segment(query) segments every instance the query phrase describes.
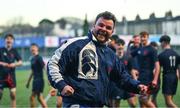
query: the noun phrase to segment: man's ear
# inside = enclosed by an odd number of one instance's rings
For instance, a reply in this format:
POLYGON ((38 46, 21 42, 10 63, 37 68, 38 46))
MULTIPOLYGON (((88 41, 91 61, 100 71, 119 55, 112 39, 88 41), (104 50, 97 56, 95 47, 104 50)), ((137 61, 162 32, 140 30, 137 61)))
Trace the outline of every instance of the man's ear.
POLYGON ((95 26, 94 22, 91 29, 93 31, 94 28, 95 30, 95 26))

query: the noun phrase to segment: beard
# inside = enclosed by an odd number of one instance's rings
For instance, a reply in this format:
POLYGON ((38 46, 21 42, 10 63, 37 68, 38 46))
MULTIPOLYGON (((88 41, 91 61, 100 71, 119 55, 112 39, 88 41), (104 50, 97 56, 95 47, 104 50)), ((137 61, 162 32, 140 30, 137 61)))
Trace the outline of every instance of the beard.
POLYGON ((108 33, 107 32, 102 30, 98 30, 97 32, 97 36, 100 35, 106 37, 108 37, 108 33))
POLYGON ((107 42, 109 40, 110 36, 110 35, 107 31, 100 29, 93 28, 92 31, 93 34, 97 40, 99 42, 103 44, 107 42))
POLYGON ((98 40, 102 43, 106 43, 104 42, 108 41, 109 37, 109 35, 106 31, 100 30, 99 30, 96 32, 98 40))

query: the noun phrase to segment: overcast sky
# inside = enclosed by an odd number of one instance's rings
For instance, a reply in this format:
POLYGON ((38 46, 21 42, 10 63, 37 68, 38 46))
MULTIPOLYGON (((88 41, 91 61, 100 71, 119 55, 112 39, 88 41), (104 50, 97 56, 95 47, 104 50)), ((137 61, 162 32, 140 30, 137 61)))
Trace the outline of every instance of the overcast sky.
POLYGON ((47 18, 53 21, 55 21, 60 18, 66 16, 70 16, 77 17, 83 19, 84 19, 86 12, 88 16, 88 20, 94 20, 94 19, 99 12, 106 11, 110 11, 115 14, 118 20, 121 21, 122 17, 122 16, 126 16, 127 20, 134 20, 136 15, 139 14, 142 19, 148 18, 151 13, 155 12, 156 17, 163 17, 167 11, 172 10, 173 16, 177 16, 180 15, 180 0, 0 0, 0 25, 5 25, 10 23, 15 19, 22 19, 23 24, 24 23, 28 23, 32 25, 37 26, 39 21, 43 19, 43 18, 47 18))

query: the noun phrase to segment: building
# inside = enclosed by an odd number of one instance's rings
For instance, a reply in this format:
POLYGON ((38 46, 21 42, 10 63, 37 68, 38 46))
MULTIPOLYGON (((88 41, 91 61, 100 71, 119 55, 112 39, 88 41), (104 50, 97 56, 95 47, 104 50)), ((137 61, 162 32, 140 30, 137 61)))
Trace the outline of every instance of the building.
POLYGON ((117 25, 116 33, 118 34, 127 35, 139 34, 141 31, 145 31, 149 32, 149 34, 160 34, 176 35, 180 35, 180 16, 173 17, 171 11, 165 13, 165 17, 157 18, 156 17, 154 13, 152 13, 149 17, 149 19, 141 19, 139 15, 137 15, 134 21, 128 21, 127 22, 126 17, 123 17, 121 22, 118 22, 117 25))

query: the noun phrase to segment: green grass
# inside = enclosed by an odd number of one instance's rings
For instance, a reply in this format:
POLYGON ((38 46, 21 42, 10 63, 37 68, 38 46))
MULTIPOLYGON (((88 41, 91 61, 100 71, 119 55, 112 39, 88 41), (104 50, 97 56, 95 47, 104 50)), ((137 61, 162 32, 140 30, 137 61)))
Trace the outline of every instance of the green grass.
MULTIPOLYGON (((30 73, 30 71, 18 71, 17 73, 16 71, 17 85, 17 95, 16 100, 17 98, 17 107, 29 107, 29 98, 31 94, 31 85, 29 89, 28 90, 25 86, 30 73)), ((3 97, 0 103, 0 108, 5 107, 10 107, 10 102, 9 91, 8 89, 4 89, 3 96, 3 97)), ((157 99, 159 108, 160 107, 165 107, 164 98, 161 92, 162 91, 159 91, 158 97, 157 99)), ((180 84, 178 84, 177 94, 174 96, 174 100, 176 104, 180 107, 180 84)), ((51 87, 50 86, 48 83, 47 78, 45 73, 44 76, 46 81, 45 85, 44 94, 43 92, 44 97, 46 97, 51 87)), ((48 101, 48 103, 47 103, 49 107, 55 107, 56 103, 56 97, 51 97, 48 101)), ((127 107, 128 106, 127 101, 122 100, 121 102, 121 106, 123 107, 127 107)), ((39 105, 38 100, 37 102, 36 101, 38 107, 39 105)))
MULTIPOLYGON (((30 85, 29 89, 28 90, 25 86, 29 77, 30 71, 20 71, 16 72, 16 78, 17 82, 16 95, 17 107, 28 107, 30 106, 29 99, 29 98, 31 94, 32 85, 30 85)), ((4 89, 3 93, 3 97, 0 103, 0 108, 5 107, 10 107, 10 100, 9 93, 9 89, 4 89)), ((43 94, 44 97, 46 97, 48 93, 51 88, 47 80, 47 76, 48 75, 44 74, 45 82, 45 86, 43 94)), ((56 103, 56 97, 51 97, 47 104, 51 107, 55 107, 56 103)), ((36 100, 36 105, 39 106, 38 100, 37 102, 36 100)), ((32 84, 32 82, 30 83, 32 84)))

